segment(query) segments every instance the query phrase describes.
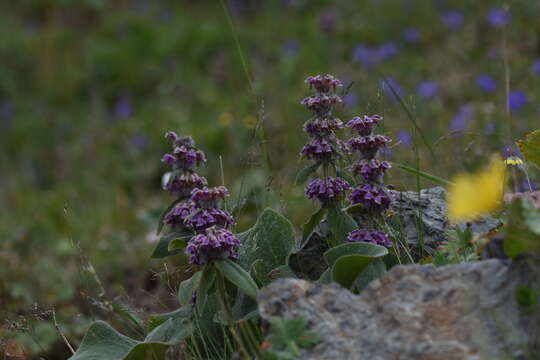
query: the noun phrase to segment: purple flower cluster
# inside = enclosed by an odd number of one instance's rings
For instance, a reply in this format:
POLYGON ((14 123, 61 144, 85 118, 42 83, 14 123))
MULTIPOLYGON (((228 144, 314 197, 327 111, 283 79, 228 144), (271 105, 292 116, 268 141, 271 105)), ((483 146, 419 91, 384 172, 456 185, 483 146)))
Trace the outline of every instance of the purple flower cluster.
POLYGON ((365 181, 372 182, 381 182, 381 178, 386 170, 392 166, 386 161, 380 161, 376 159, 361 159, 360 161, 353 165, 351 169, 354 173, 359 174, 363 177, 365 181))
POLYGON ((311 96, 307 97, 302 100, 301 104, 305 105, 309 110, 314 112, 317 116, 325 116, 329 114, 333 106, 337 104, 342 102, 342 99, 338 95, 334 95, 318 94, 320 95, 311 96))
POLYGON ((383 135, 370 135, 366 136, 353 137, 346 142, 348 147, 352 152, 358 152, 362 154, 366 159, 370 159, 374 158, 378 150, 386 146, 392 140, 388 137, 383 135))
POLYGON ((373 184, 366 183, 354 189, 348 198, 351 204, 363 204, 368 211, 373 214, 378 214, 388 209, 390 205, 391 201, 390 197, 382 186, 373 185, 373 184))
POLYGON ((316 198, 322 203, 326 203, 333 200, 340 199, 344 197, 346 191, 349 190, 350 186, 348 182, 338 177, 334 178, 330 177, 324 180, 319 179, 315 179, 310 182, 306 188, 306 196, 311 199, 316 198))
POLYGON ((192 190, 207 185, 207 180, 194 172, 195 168, 206 162, 205 154, 200 150, 196 148, 193 138, 180 136, 171 131, 166 133, 165 137, 172 142, 173 148, 173 154, 166 154, 162 157, 161 161, 172 167, 172 173, 164 187, 167 190, 173 195, 183 200, 190 196, 192 190))
MULTIPOLYGON (((359 153, 361 158, 351 167, 352 172, 363 179, 364 183, 354 188, 348 198, 351 204, 362 204, 365 211, 366 215, 373 217, 379 216, 390 207, 391 199, 386 191, 384 184, 384 173, 392 166, 386 161, 380 161, 375 158, 379 150, 384 149, 391 140, 389 137, 378 134, 373 134, 375 128, 382 119, 380 115, 371 115, 373 116, 355 117, 346 125, 359 135, 347 140, 347 146, 349 151, 359 153)), ((348 241, 352 242, 359 241, 369 242, 385 246, 392 246, 387 234, 381 231, 375 230, 357 229, 348 234, 348 241)))
POLYGON ((230 194, 225 186, 207 188, 207 180, 194 172, 195 167, 207 161, 204 153, 195 147, 195 143, 191 137, 181 137, 173 132, 168 132, 165 137, 173 143, 174 150, 173 154, 166 154, 161 160, 171 166, 173 170, 165 188, 180 200, 165 216, 163 222, 174 230, 179 228, 185 231, 191 231, 197 234, 190 239, 186 248, 190 264, 203 265, 214 259, 237 259, 237 248, 240 244, 240 240, 227 229, 236 223, 230 213, 220 208, 222 201, 230 194))
MULTIPOLYGON (((302 102, 310 110, 314 113, 314 117, 304 124, 304 131, 309 135, 311 139, 302 149, 300 153, 301 156, 314 161, 318 164, 322 164, 326 168, 331 164, 335 164, 336 160, 345 149, 345 145, 337 138, 335 132, 343 127, 341 120, 332 117, 332 108, 334 105, 342 102, 342 100, 335 92, 337 88, 342 86, 341 81, 337 79, 332 75, 317 75, 308 77, 305 82, 309 84, 310 88, 315 90, 315 94, 305 98, 302 102)), ((306 195, 311 199, 316 198, 324 204, 344 197, 344 193, 349 189, 350 185, 344 180, 340 178, 336 178, 326 177, 326 179, 313 179, 306 188, 306 195)))
POLYGON ((382 231, 376 230, 361 229, 357 229, 349 233, 347 240, 349 242, 366 242, 371 243, 382 246, 388 247, 392 247, 392 243, 386 233, 382 231))
POLYGON ((189 242, 186 248, 186 252, 189 256, 189 264, 204 265, 213 260, 224 259, 237 259, 238 257, 237 249, 240 244, 240 240, 231 232, 225 229, 217 227, 211 227, 204 233, 194 236, 189 242))
POLYGON ((378 115, 374 115, 370 116, 365 115, 364 117, 355 117, 348 122, 346 126, 353 129, 357 131, 360 136, 366 136, 371 134, 374 128, 382 119, 382 117, 378 115))
POLYGON ((332 75, 328 74, 326 75, 322 75, 310 76, 304 81, 309 84, 310 88, 314 88, 317 92, 326 93, 331 90, 335 91, 337 87, 341 87, 342 85, 341 81, 332 75))

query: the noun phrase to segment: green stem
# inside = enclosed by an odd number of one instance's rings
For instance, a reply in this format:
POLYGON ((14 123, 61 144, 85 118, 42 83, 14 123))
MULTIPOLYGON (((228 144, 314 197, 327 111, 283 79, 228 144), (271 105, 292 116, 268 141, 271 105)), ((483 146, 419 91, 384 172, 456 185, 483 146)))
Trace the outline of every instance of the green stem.
POLYGON ((247 351, 241 338, 238 334, 235 327, 232 314, 227 300, 227 295, 225 289, 225 281, 220 271, 217 271, 216 277, 218 296, 220 300, 225 317, 231 332, 239 348, 245 359, 251 359, 247 351))

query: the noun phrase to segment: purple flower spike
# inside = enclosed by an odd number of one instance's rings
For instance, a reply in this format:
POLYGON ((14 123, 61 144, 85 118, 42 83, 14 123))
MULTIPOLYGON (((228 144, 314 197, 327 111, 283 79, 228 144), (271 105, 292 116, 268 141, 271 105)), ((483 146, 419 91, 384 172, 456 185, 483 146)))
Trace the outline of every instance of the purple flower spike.
POLYGON ((374 127, 383 119, 382 116, 374 114, 376 115, 369 116, 365 115, 364 117, 355 117, 348 122, 347 122, 346 126, 353 129, 357 131, 360 136, 365 136, 370 135, 374 127))
POLYGON ((176 162, 176 157, 170 154, 166 154, 162 157, 161 161, 165 163, 170 166, 174 166, 176 162))
POLYGON ((224 199, 230 195, 227 188, 223 186, 217 186, 219 187, 209 188, 205 187, 201 189, 193 189, 191 196, 191 200, 199 207, 209 209, 217 207, 219 201, 224 199))
POLYGON ((336 152, 334 148, 330 142, 325 139, 314 139, 305 145, 302 149, 300 154, 311 160, 315 160, 319 161, 326 162, 330 161, 335 158, 336 152))
POLYGON ((200 234, 190 239, 186 248, 186 252, 189 256, 189 264, 204 265, 213 260, 226 259, 237 259, 238 257, 237 249, 240 244, 240 240, 236 236, 226 229, 222 229, 215 227, 207 229, 205 234, 200 234))
POLYGON ((366 181, 371 181, 380 182, 382 179, 382 177, 387 169, 391 168, 390 162, 385 161, 381 161, 374 159, 362 159, 352 167, 352 171, 357 174, 361 175, 366 181))
POLYGON ((372 212, 377 213, 387 210, 390 204, 391 200, 387 193, 380 187, 369 184, 365 184, 354 189, 349 197, 349 201, 353 204, 362 204, 366 207, 368 211, 372 212))
POLYGON ((192 202, 184 202, 175 206, 164 218, 164 223, 171 226, 172 229, 176 228, 180 226, 185 226, 184 221, 189 214, 197 209, 192 202))
POLYGON ((191 216, 184 221, 185 225, 199 232, 216 225, 223 228, 228 228, 236 223, 234 219, 228 212, 217 208, 205 209, 193 207, 191 216))
POLYGON ((343 127, 342 121, 336 118, 334 119, 320 118, 316 118, 309 121, 305 124, 304 129, 311 137, 323 137, 332 135, 336 131, 343 127))
POLYGON ((200 176, 195 173, 187 173, 185 174, 177 175, 170 179, 168 183, 165 185, 164 189, 181 199, 189 198, 193 189, 202 187, 207 185, 207 180, 203 177, 200 176))
POLYGON ((305 105, 309 110, 314 112, 317 115, 322 117, 327 115, 330 111, 333 105, 337 104, 342 102, 342 100, 339 96, 335 95, 328 95, 325 94, 321 95, 307 97, 302 100, 301 104, 305 105))
POLYGON ((392 247, 392 243, 388 236, 385 232, 377 230, 358 229, 349 233, 347 238, 347 242, 366 242, 386 247, 392 247))
POLYGON ((369 136, 364 136, 356 137, 349 139, 347 143, 347 147, 353 152, 360 152, 366 159, 370 159, 374 157, 379 149, 387 146, 387 144, 392 140, 388 137, 383 135, 371 135, 369 136))
POLYGON ((315 88, 318 92, 325 93, 329 92, 331 90, 335 91, 337 86, 341 88, 342 84, 340 80, 335 78, 333 75, 328 74, 326 75, 322 75, 310 76, 304 81, 309 84, 311 88, 315 88))
POLYGON ((306 187, 306 193, 307 197, 311 199, 316 198, 323 203, 342 198, 344 194, 350 187, 349 183, 341 178, 338 177, 334 178, 327 178, 326 180, 316 179, 312 180, 306 187))

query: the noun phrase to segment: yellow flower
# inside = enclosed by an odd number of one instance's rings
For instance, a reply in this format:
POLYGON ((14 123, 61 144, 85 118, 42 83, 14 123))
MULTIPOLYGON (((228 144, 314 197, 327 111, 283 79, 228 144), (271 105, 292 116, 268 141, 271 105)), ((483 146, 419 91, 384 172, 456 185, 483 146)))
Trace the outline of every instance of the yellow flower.
POLYGON ((233 120, 233 117, 231 113, 227 112, 224 112, 219 115, 218 120, 219 124, 224 127, 229 127, 233 120))
POLYGON ((505 173, 506 166, 498 155, 492 157, 491 161, 485 168, 478 172, 473 174, 461 174, 456 177, 449 189, 448 198, 448 216, 452 222, 467 220, 472 220, 480 216, 498 209, 502 202, 505 173))
POLYGON ((251 115, 246 115, 243 119, 244 126, 247 128, 251 128, 250 129, 255 127, 257 123, 257 119, 255 116, 251 115))

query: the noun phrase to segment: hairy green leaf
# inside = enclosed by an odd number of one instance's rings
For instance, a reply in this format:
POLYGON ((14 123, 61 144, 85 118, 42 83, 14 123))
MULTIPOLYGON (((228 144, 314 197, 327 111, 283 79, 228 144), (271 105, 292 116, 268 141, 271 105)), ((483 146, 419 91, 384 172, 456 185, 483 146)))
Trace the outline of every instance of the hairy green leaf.
POLYGON ((527 134, 523 140, 518 141, 518 145, 520 149, 521 153, 522 153, 526 160, 534 164, 538 167, 540 167, 540 130, 536 130, 528 134, 527 134))
MULTIPOLYGON (((288 258, 291 251, 295 245, 294 230, 292 225, 289 220, 272 209, 266 208, 262 213, 253 227, 246 231, 238 235, 242 243, 239 252, 239 264, 247 271, 251 271, 253 264, 257 261, 262 261, 262 264, 258 264, 256 269, 258 274, 267 274, 272 270, 279 266, 288 264, 288 258)), ((264 286, 270 282, 266 275, 261 278, 257 278, 264 286)))
POLYGON ((232 261, 227 259, 228 260, 217 260, 214 262, 216 267, 225 278, 240 289, 247 295, 255 299, 258 288, 256 284, 249 274, 242 267, 236 263, 232 261))

